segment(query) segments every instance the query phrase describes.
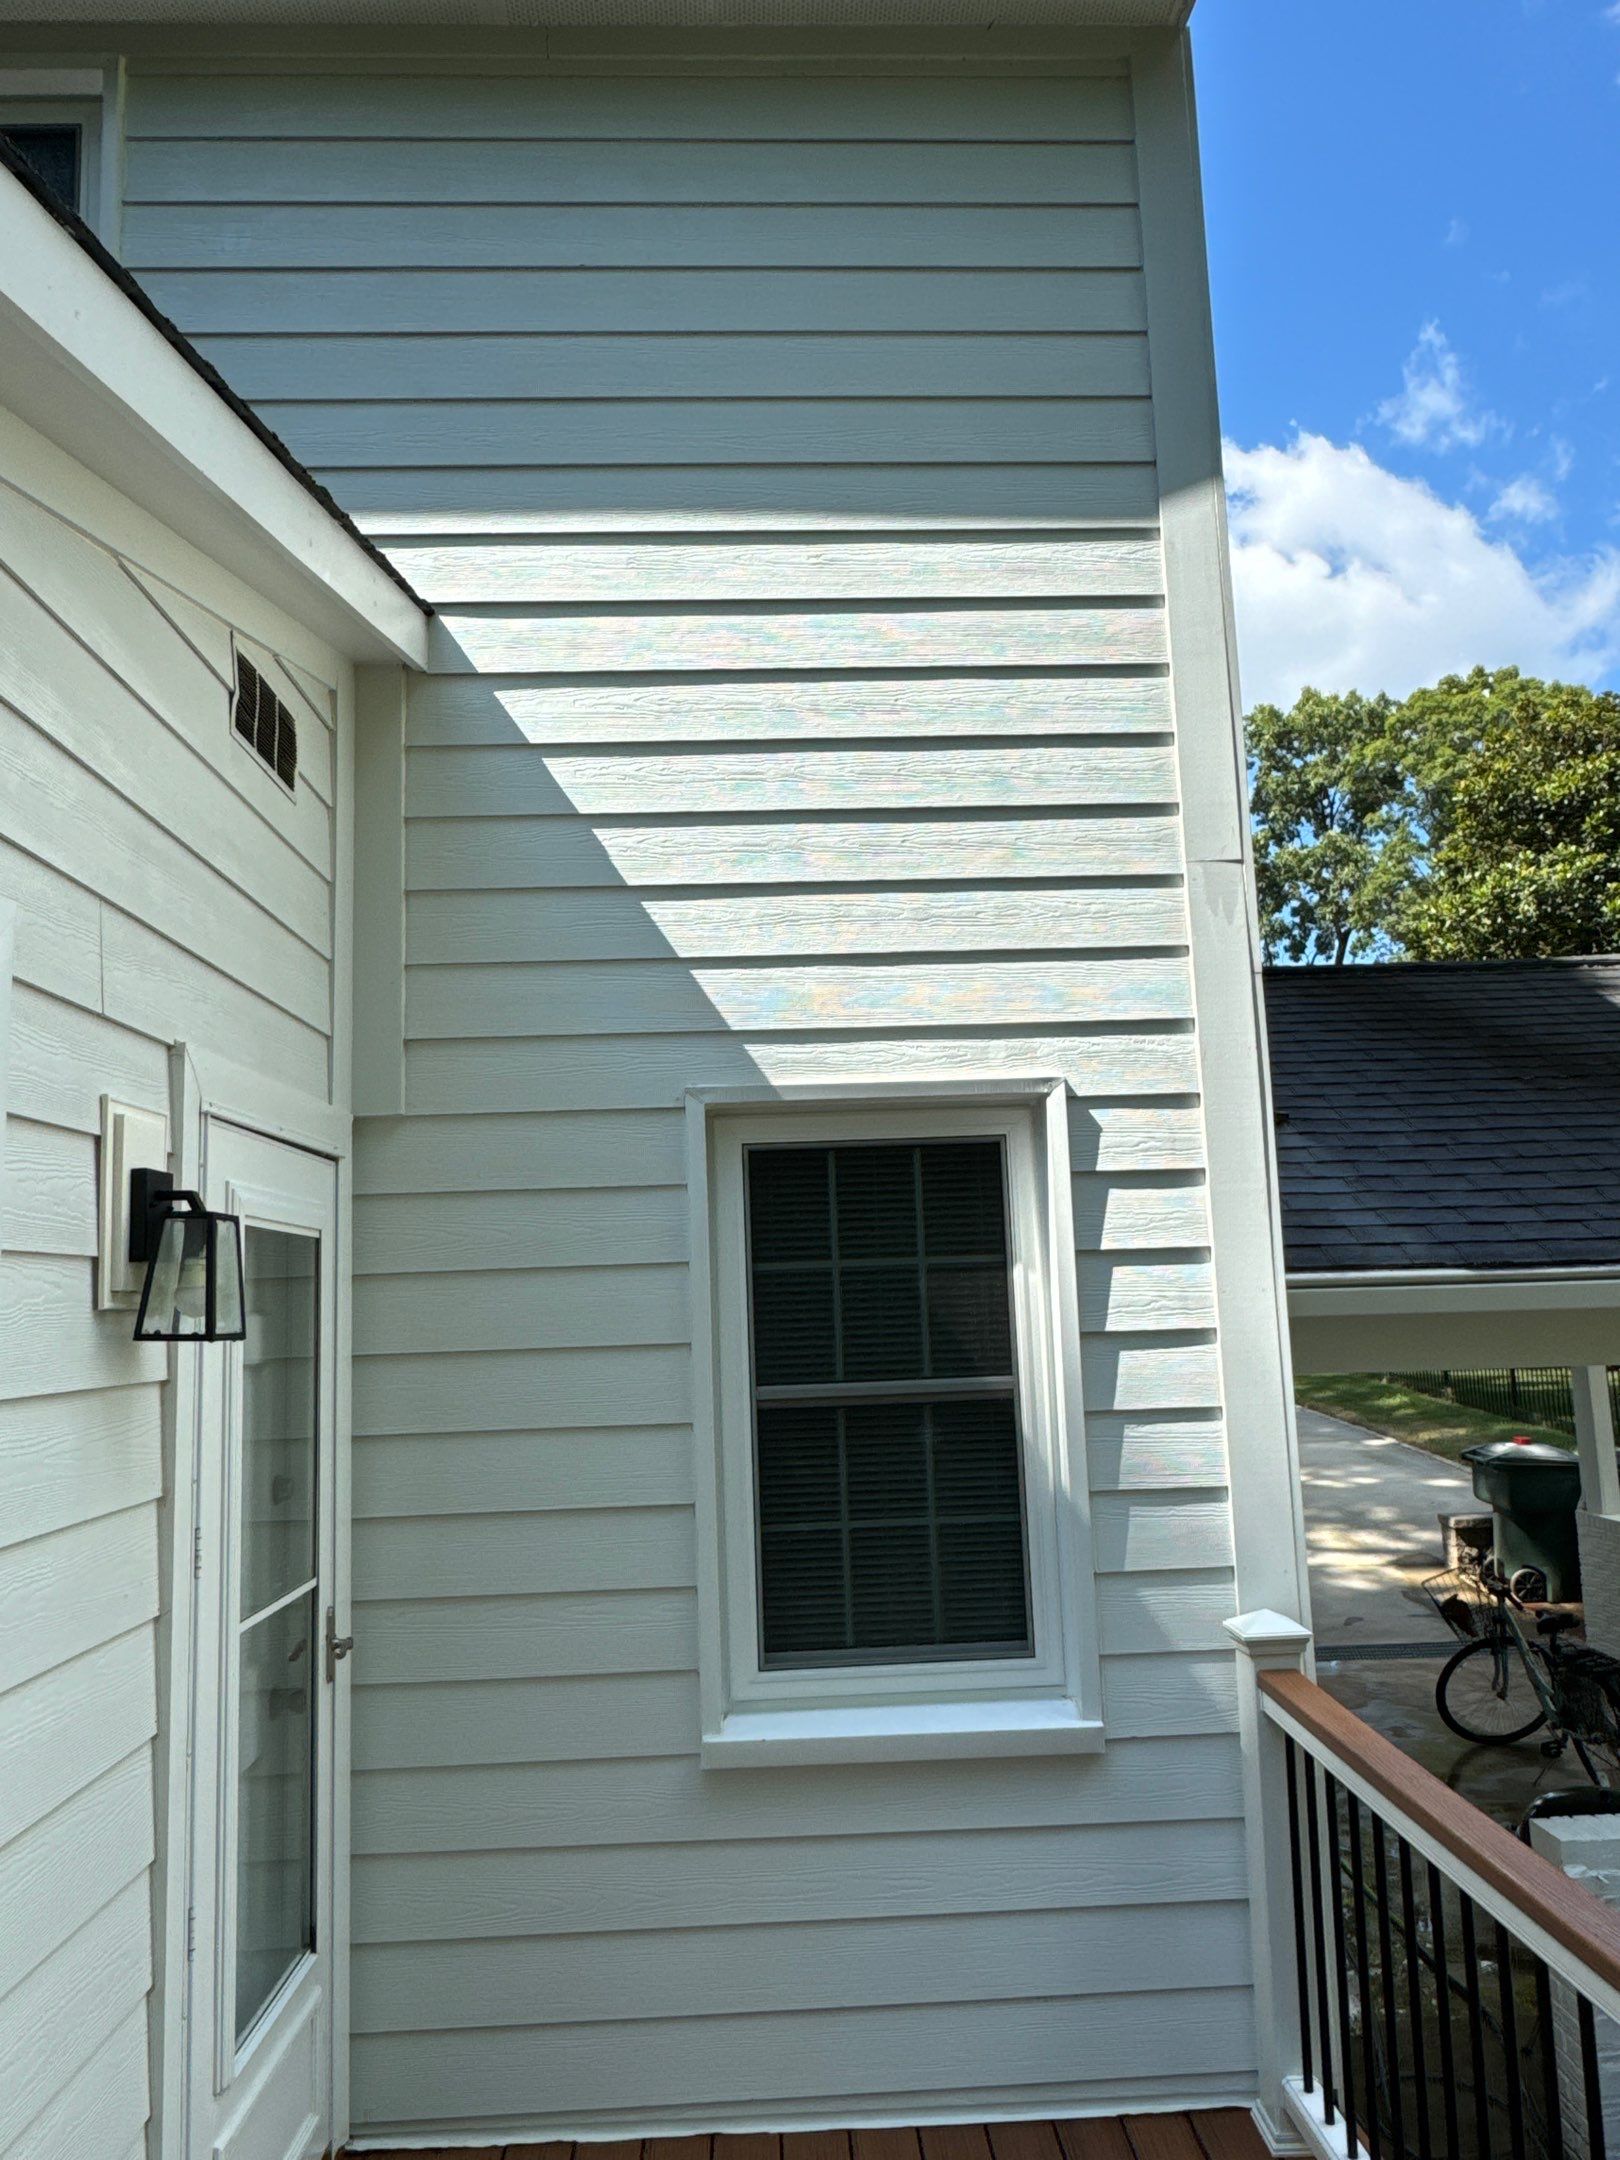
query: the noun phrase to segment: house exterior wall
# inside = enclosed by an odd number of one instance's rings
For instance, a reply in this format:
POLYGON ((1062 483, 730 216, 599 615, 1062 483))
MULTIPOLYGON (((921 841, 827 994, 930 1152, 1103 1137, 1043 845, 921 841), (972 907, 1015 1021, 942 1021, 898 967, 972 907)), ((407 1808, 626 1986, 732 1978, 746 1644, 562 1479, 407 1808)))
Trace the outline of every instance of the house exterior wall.
POLYGON ((402 1020, 366 1045, 357 1167, 353 2116, 357 2133, 846 2120, 1243 2095, 1254 2066, 1235 1708, 1222 1622, 1234 1608, 1233 1547, 1174 735, 1132 74, 1125 50, 1053 37, 620 41, 583 32, 476 53, 352 41, 234 60, 191 33, 130 52, 124 254, 136 274, 441 609, 433 667, 377 725, 367 764, 406 809, 402 1020), (691 1086, 1035 1071, 1068 1077, 1108 1750, 1098 1757, 705 1773, 699 1765, 683 1091, 691 1086))
POLYGON ((334 898, 345 785, 336 659, 29 428, 0 410, 0 890, 16 909, 0 1234, 0 2083, 0 2153, 39 2160, 90 2149, 116 2160, 140 2153, 150 2100, 146 1995, 154 1970, 153 1882, 160 1554, 174 1469, 164 1458, 165 1350, 132 1343, 129 1312, 95 1310, 97 1142, 102 1094, 167 1114, 173 1041, 225 1056, 326 1103, 347 1083, 334 1075, 334 945, 344 917, 334 898), (230 735, 231 631, 248 634, 298 704, 301 781, 292 801, 230 735))
POLYGON ((1620 1518, 1582 1509, 1577 1519, 1587 1640, 1614 1655, 1620 1655, 1620 1518))

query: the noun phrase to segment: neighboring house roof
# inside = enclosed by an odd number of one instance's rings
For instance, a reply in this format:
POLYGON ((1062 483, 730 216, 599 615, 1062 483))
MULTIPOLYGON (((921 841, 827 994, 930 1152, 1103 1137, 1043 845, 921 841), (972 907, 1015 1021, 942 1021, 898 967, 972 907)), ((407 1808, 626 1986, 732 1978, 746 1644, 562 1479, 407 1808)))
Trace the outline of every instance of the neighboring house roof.
POLYGON ((1558 961, 1274 968, 1264 974, 1288 1274, 1383 1270, 1514 1270, 1604 1267, 1620 1262, 1620 957, 1558 961))
POLYGON ((262 587, 264 562, 272 557, 282 566, 272 596, 300 614, 312 597, 363 625, 378 647, 422 663, 428 610, 400 573, 162 312, 83 221, 64 207, 4 139, 0 139, 0 396, 19 416, 238 573, 262 587))

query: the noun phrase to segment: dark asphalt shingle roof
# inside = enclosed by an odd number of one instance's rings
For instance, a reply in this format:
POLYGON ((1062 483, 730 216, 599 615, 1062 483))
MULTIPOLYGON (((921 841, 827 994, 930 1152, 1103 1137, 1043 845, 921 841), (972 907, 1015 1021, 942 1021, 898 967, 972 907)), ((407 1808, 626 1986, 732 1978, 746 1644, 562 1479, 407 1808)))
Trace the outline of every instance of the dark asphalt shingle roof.
POLYGON ((1620 1263, 1620 958, 1564 961, 1276 968, 1264 974, 1288 1272, 1586 1267, 1620 1263))

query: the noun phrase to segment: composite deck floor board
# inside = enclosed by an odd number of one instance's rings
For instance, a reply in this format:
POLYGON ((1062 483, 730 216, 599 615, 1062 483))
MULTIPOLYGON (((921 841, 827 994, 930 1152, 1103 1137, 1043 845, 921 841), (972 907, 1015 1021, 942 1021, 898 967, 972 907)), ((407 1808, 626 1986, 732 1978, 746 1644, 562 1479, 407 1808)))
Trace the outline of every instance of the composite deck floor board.
POLYGON ((1089 2118, 808 2132, 695 2134, 638 2140, 517 2142, 480 2148, 347 2150, 341 2160, 1267 2160, 1266 2149, 1246 2111, 1231 2108, 1184 2113, 1138 2114, 1122 2119, 1089 2118))

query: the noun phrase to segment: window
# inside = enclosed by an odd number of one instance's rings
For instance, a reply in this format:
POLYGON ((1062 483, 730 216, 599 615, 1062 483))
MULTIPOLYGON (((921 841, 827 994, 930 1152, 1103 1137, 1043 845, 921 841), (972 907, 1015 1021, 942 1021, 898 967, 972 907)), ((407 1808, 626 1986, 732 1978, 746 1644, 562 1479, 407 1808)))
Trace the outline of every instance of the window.
POLYGON ((79 215, 107 241, 114 234, 116 205, 103 192, 103 178, 117 173, 120 161, 116 147, 117 100, 108 97, 106 73, 100 68, 39 66, 0 67, 0 134, 59 204, 79 215))
POLYGON ((763 1106, 747 1097, 692 1098, 693 1175, 711 1243, 697 1314, 701 1450, 712 1457, 712 1483, 704 1478, 704 1758, 707 1763, 1033 1749, 1099 1744, 1081 1434, 1065 1092, 1053 1083, 1024 1083, 1011 1100, 894 1093, 763 1106))
POLYGON ((83 128, 73 122, 9 121, 0 126, 0 134, 28 165, 33 173, 63 206, 82 215, 83 191, 83 128))

